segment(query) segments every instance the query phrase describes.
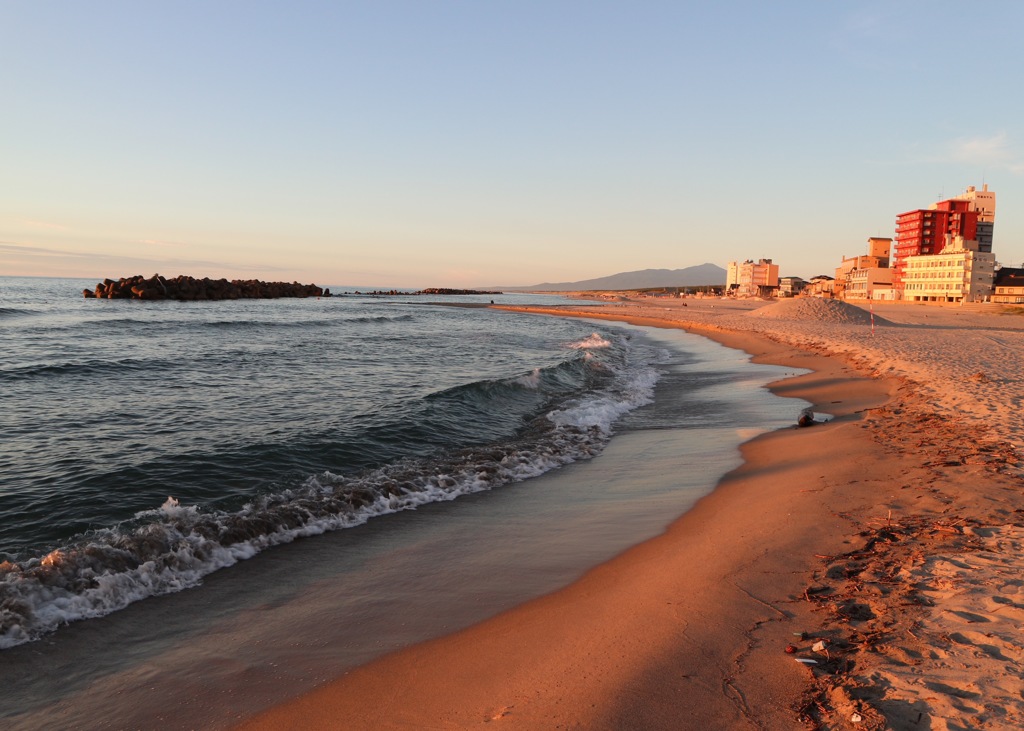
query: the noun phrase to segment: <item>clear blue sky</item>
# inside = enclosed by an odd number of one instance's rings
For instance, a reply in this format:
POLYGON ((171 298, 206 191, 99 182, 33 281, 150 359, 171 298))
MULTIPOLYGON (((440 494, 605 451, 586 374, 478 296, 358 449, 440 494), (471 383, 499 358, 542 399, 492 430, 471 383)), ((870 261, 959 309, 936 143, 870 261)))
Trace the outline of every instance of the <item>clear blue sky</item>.
POLYGON ((831 273, 842 257, 863 253, 867 236, 891 236, 896 215, 985 182, 998 194, 994 249, 1002 264, 1024 263, 1024 58, 1024 3, 1013 0, 978 3, 911 0, 729 2, 389 1, 362 2, 217 0, 163 2, 0 0, 0 273, 100 278, 134 273, 265 278, 367 286, 486 286, 576 280, 632 270, 768 257, 780 263, 783 276, 831 273))

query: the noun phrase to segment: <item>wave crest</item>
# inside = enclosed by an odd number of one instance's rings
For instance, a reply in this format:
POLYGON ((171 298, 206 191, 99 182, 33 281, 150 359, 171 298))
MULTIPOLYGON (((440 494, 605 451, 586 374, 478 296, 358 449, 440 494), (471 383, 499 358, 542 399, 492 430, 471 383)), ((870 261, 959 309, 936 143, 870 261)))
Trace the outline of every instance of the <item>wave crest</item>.
POLYGON ((596 332, 584 339, 575 343, 570 344, 570 348, 584 350, 610 348, 612 343, 596 332))
POLYGON ((355 477, 345 477, 326 472, 309 478, 301 487, 258 498, 237 511, 205 511, 170 498, 158 509, 140 512, 134 522, 96 532, 87 538, 24 563, 0 563, 0 650, 30 641, 71 621, 107 615, 143 598, 174 592, 198 585, 204 576, 252 556, 269 547, 329 531, 356 526, 376 517, 524 480, 599 452, 604 443, 603 434, 566 424, 557 427, 553 436, 541 439, 525 439, 509 445, 463 450, 443 459, 402 461, 355 477))

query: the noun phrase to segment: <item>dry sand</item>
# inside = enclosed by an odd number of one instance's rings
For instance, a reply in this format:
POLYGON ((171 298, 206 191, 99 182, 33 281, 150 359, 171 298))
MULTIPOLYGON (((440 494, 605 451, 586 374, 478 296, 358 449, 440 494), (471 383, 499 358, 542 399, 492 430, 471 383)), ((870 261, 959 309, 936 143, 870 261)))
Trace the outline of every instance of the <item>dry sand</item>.
POLYGON ((744 445, 745 463, 664 534, 591 571, 571 586, 461 632, 383 658, 248 722, 248 728, 467 728, 487 724, 526 729, 779 729, 806 728, 863 729, 1016 729, 1024 727, 1024 632, 1024 500, 1015 447, 1024 437, 1016 409, 1024 395, 1024 320, 989 309, 889 305, 870 312, 837 303, 805 300, 779 303, 686 300, 559 308, 557 314, 607 317, 693 329, 773 363, 814 368, 815 372, 774 385, 775 392, 804 398, 837 417, 827 424, 766 434, 744 445))

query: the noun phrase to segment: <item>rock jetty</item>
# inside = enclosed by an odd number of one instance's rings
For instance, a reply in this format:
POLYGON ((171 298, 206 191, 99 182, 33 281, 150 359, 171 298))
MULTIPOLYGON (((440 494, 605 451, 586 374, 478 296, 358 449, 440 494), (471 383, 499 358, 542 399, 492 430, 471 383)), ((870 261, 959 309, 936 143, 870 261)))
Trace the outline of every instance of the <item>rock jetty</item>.
POLYGON ((386 291, 382 290, 377 290, 365 292, 360 291, 356 291, 352 293, 357 295, 380 296, 407 296, 430 295, 499 295, 504 293, 500 291, 495 291, 464 289, 434 288, 429 288, 421 290, 415 291, 391 289, 386 291))
POLYGON ((277 282, 265 282, 258 280, 197 279, 190 276, 180 275, 173 278, 165 278, 156 273, 148 278, 141 275, 120 278, 119 280, 105 279, 97 284, 94 290, 82 289, 84 298, 197 301, 247 299, 331 297, 330 290, 321 288, 313 284, 277 282))

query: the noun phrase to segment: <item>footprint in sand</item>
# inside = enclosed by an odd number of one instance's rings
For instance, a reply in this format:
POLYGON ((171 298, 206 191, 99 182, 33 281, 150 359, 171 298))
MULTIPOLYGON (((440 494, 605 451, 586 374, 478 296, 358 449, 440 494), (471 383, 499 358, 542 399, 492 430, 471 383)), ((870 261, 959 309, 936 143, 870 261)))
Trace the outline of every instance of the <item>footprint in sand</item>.
POLYGON ((975 714, 982 710, 984 706, 976 701, 982 700, 982 695, 973 684, 961 687, 938 682, 925 682, 925 687, 931 691, 948 697, 950 705, 962 713, 968 713, 975 714))
POLYGON ((1011 581, 997 587, 997 591, 1001 594, 1008 594, 1015 595, 1020 593, 1023 582, 1019 581, 1011 581))
POLYGON ((925 686, 930 690, 963 699, 976 699, 982 696, 975 686, 971 685, 964 687, 958 687, 938 682, 926 682, 925 686))
POLYGON ((1013 662, 1020 659, 1020 649, 995 634, 985 634, 977 632, 965 632, 952 634, 949 638, 959 644, 973 647, 992 658, 1002 661, 1013 662), (1005 653, 1010 653, 1010 657, 1005 653))
POLYGON ((958 617, 964 621, 971 624, 978 623, 988 623, 992 621, 985 616, 961 610, 946 610, 947 613, 958 617))
POLYGON ((992 613, 997 613, 1002 617, 1024 617, 1024 605, 1002 596, 995 596, 987 598, 986 603, 990 605, 987 609, 992 613))

